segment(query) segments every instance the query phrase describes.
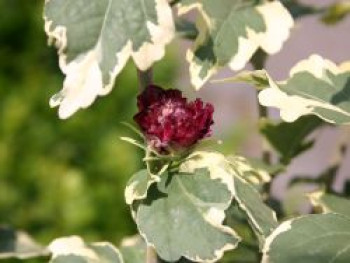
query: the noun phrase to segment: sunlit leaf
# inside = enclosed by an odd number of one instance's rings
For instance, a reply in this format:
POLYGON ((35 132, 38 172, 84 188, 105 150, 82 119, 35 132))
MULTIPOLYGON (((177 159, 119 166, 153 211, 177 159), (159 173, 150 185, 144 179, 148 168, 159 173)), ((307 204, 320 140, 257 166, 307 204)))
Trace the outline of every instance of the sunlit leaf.
POLYGON ((314 114, 330 123, 343 124, 350 124, 350 70, 347 63, 337 67, 335 64, 316 55, 312 55, 309 59, 300 62, 291 70, 290 77, 284 84, 276 84, 260 92, 259 96, 259 100, 262 105, 272 107, 279 108, 282 119, 288 122, 292 122, 304 115, 314 114))
POLYGON ((70 237, 65 237, 56 239, 49 245, 49 249, 52 253, 52 257, 49 263, 93 263, 97 262, 102 263, 124 263, 120 252, 111 244, 106 242, 87 244, 78 236, 72 236, 70 237))
POLYGON ((198 9, 200 15, 197 21, 197 26, 199 33, 192 49, 187 52, 187 59, 190 63, 191 82, 198 89, 221 67, 228 65, 234 70, 239 70, 243 68, 257 50, 261 48, 268 53, 271 54, 278 52, 281 48, 283 43, 289 36, 290 30, 293 25, 293 19, 285 7, 278 1, 274 1, 270 2, 250 0, 246 1, 238 0, 205 0, 201 1, 191 0, 181 0, 178 6, 180 15, 186 13, 193 9, 198 9))
POLYGON ((131 56, 139 69, 146 70, 156 61, 164 56, 165 45, 170 42, 173 37, 175 30, 171 9, 166 0, 131 0, 127 1, 117 0, 48 0, 45 4, 45 30, 51 43, 55 44, 58 50, 61 69, 66 76, 62 91, 52 97, 50 103, 52 107, 59 106, 59 116, 66 119, 81 108, 85 108, 91 105, 97 96, 109 94, 114 85, 115 79, 131 56))
MULTIPOLYGON (((350 62, 344 63, 339 66, 328 60, 324 59, 317 55, 312 55, 311 57, 298 63, 290 72, 290 78, 282 82, 276 82, 265 72, 265 79, 259 70, 259 76, 263 77, 254 81, 260 81, 261 86, 257 85, 259 89, 269 83, 269 87, 262 90, 259 94, 259 101, 261 105, 268 107, 273 107, 278 108, 282 119, 287 122, 293 122, 302 116, 307 115, 315 115, 328 122, 336 124, 350 124, 350 62)), ((245 77, 246 82, 253 84, 251 78, 245 77)), ((250 74, 256 74, 256 71, 250 74)), ((247 75, 247 71, 243 74, 247 75)))

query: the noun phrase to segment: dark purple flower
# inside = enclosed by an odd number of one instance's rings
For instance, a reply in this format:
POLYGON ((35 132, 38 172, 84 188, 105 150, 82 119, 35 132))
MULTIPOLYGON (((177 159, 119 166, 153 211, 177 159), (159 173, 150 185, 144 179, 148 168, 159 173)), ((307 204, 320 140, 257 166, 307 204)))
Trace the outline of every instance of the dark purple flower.
POLYGON ((182 97, 182 93, 178 90, 166 90, 154 85, 149 85, 138 97, 138 106, 139 112, 133 117, 145 135, 149 144, 154 148, 161 153, 167 154, 170 150, 181 151, 186 149, 205 137, 209 136, 211 131, 210 128, 213 123, 213 114, 214 110, 212 104, 204 104, 200 98, 188 103, 186 98, 182 97))

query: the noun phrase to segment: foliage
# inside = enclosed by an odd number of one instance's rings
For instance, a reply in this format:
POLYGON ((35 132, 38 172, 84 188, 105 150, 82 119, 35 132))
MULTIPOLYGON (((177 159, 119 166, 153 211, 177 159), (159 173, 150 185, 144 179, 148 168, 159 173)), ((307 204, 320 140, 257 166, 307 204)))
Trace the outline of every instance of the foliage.
MULTIPOLYGON (((5 71, 22 77, 17 81, 5 74, 0 76, 0 84, 17 86, 22 93, 4 92, 1 105, 0 177, 3 182, 0 186, 0 208, 7 213, 2 220, 23 226, 22 220, 29 214, 37 223, 30 230, 46 243, 53 240, 47 247, 39 245, 25 233, 5 227, 0 228, 0 258, 26 258, 50 257, 49 262, 103 262, 107 263, 142 262, 221 262, 245 260, 264 263, 313 262, 348 262, 350 258, 349 230, 350 226, 349 199, 329 193, 341 160, 326 170, 319 178, 312 180, 321 190, 308 195, 314 214, 295 217, 282 208, 282 203, 270 197, 270 187, 275 177, 295 158, 313 146, 310 135, 327 123, 338 125, 350 125, 350 62, 336 64, 315 54, 291 68, 289 79, 276 82, 263 67, 267 56, 278 52, 288 38, 297 18, 322 12, 324 22, 340 22, 349 12, 347 3, 340 2, 322 10, 295 1, 234 0, 138 0, 46 0, 44 6, 44 27, 49 41, 58 51, 59 67, 65 76, 62 90, 50 99, 51 107, 59 106, 58 116, 66 120, 80 109, 89 107, 97 97, 109 94, 114 86, 119 86, 118 90, 96 106, 63 123, 55 121, 42 102, 49 97, 38 86, 55 86, 61 81, 54 63, 16 69, 10 62, 2 62, 5 71), (250 61, 255 71, 244 71, 222 82, 247 82, 258 89, 260 132, 271 148, 264 148, 262 159, 254 162, 236 154, 226 156, 205 146, 204 138, 210 135, 213 107, 197 99, 190 103, 177 89, 165 91, 152 84, 161 80, 170 81, 166 66, 153 64, 164 57, 166 47, 177 35, 194 41, 187 54, 192 85, 198 90, 222 67, 228 66, 233 70, 240 70, 250 61), (122 193, 120 185, 126 185, 124 196, 140 236, 124 240, 118 248, 109 242, 89 242, 90 239, 101 238, 117 242, 123 233, 131 231, 125 204, 120 199, 122 193), (125 124, 138 138, 124 136, 118 121, 131 119, 135 103, 140 111, 134 116, 137 126, 125 124), (141 92, 136 103, 136 90, 127 86, 136 86, 134 67, 127 63, 131 57, 137 68, 141 92), (274 107, 280 111, 281 122, 271 122, 265 107, 274 107), (82 233, 87 242, 78 236, 52 238, 66 232, 82 233), (195 24, 186 20, 184 15, 194 9, 195 24), (132 150, 126 142, 140 148, 144 155, 132 150), (142 163, 145 167, 128 179, 128 175, 140 168, 142 163), (152 70, 161 77, 154 81, 151 76, 152 70), (271 159, 271 150, 275 151, 279 158, 271 159), (13 209, 19 203, 24 210, 13 209), (84 230, 101 228, 98 232, 84 230)), ((52 54, 37 47, 34 53, 24 43, 15 48, 22 52, 23 65, 44 55, 52 62, 52 54)), ((33 5, 25 4, 23 8, 33 9, 33 5)), ((4 29, 12 26, 4 21, 4 29)), ((7 54, 6 47, 0 54, 7 54)), ((25 18, 19 25, 25 26, 25 18)))
MULTIPOLYGON (((123 236, 136 232, 127 206, 124 201, 124 188, 130 175, 141 167, 141 152, 120 140, 118 136, 130 134, 121 122, 131 119, 136 107, 137 82, 134 77, 136 71, 133 65, 129 64, 117 80, 118 92, 111 93, 104 101, 64 122, 57 120, 55 112, 48 109, 48 101, 51 94, 58 90, 62 80, 56 62, 55 50, 46 48, 46 40, 43 32, 42 9, 42 1, 15 0, 11 1, 1 0, 0 42, 0 223, 24 230, 32 235, 41 243, 46 244, 56 237, 74 234, 80 235, 89 240, 109 240, 117 244, 123 236)), ((155 67, 156 72, 155 77, 158 83, 168 86, 176 77, 174 52, 170 50, 165 60, 155 67)))
POLYGON ((260 130, 261 134, 265 137, 270 144, 278 153, 280 157, 280 162, 283 164, 289 164, 291 160, 300 154, 311 148, 315 142, 312 140, 307 140, 307 137, 314 131, 322 125, 322 121, 318 118, 313 116, 305 116, 292 123, 281 122, 279 123, 274 123, 268 120, 264 119, 260 120, 260 130))

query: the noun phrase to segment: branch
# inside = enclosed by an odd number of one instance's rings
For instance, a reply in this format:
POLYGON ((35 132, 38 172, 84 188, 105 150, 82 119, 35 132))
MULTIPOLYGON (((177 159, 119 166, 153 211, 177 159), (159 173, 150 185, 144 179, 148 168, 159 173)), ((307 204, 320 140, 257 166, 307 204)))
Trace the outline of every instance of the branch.
MULTIPOLYGON (((257 70, 261 70, 264 68, 267 57, 267 55, 263 50, 259 49, 251 59, 251 63, 254 69, 257 70)), ((263 141, 263 144, 262 149, 263 147, 262 159, 265 163, 270 164, 271 164, 271 154, 269 150, 266 146, 265 141, 263 141)), ((259 117, 259 121, 262 118, 268 118, 268 112, 267 108, 263 106, 257 101, 257 105, 259 117)))
MULTIPOLYGON (((149 69, 145 71, 142 71, 138 69, 137 70, 138 79, 139 83, 139 89, 141 93, 148 85, 149 85, 153 83, 153 73, 152 68, 149 69)), ((146 255, 146 263, 158 263, 157 255, 155 249, 151 246, 147 246, 146 255)))
POLYGON ((152 68, 149 69, 145 71, 142 71, 138 69, 137 69, 139 84, 139 88, 140 92, 144 90, 147 86, 153 83, 153 73, 152 68))

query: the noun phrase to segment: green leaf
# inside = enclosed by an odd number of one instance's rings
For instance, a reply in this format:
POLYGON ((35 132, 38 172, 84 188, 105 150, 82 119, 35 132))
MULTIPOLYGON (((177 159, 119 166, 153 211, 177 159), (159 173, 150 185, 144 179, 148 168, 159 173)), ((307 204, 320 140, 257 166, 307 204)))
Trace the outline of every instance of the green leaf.
POLYGON ((183 38, 189 39, 191 40, 195 40, 198 35, 198 31, 194 23, 191 22, 184 19, 179 19, 175 21, 176 31, 177 35, 183 38))
POLYGON ((66 76, 62 91, 52 97, 50 103, 52 107, 59 106, 59 118, 67 118, 81 108, 85 108, 91 105, 97 96, 109 94, 114 85, 115 79, 124 67, 131 56, 140 70, 146 70, 156 61, 164 57, 165 47, 173 38, 175 29, 171 8, 166 0, 131 0, 127 1, 119 0, 46 0, 44 16, 45 22, 45 30, 51 43, 54 43, 58 50, 61 69, 66 76))
POLYGON ((254 71, 243 71, 237 74, 233 77, 217 80, 212 81, 215 83, 223 83, 228 82, 235 83, 239 83, 241 82, 250 84, 254 86, 258 89, 262 89, 268 87, 269 85, 269 76, 265 70, 258 70, 254 71))
POLYGON ((126 203, 130 205, 136 200, 140 200, 146 198, 147 194, 147 191, 151 184, 157 181, 157 179, 153 177, 150 176, 147 170, 140 170, 140 171, 134 174, 130 179, 127 184, 125 191, 125 197, 126 203))
POLYGON ((289 164, 292 159, 297 156, 309 149, 313 146, 314 141, 306 140, 309 135, 318 128, 320 127, 323 122, 318 118, 314 116, 304 116, 299 119, 293 123, 279 122, 281 123, 274 123, 265 119, 261 120, 260 125, 260 132, 264 135, 266 139, 273 148, 279 153, 281 160, 282 164, 289 164))
POLYGON ((240 239, 231 228, 223 225, 223 221, 225 217, 225 210, 230 206, 233 195, 233 187, 232 170, 223 155, 217 153, 195 152, 186 162, 181 165, 179 173, 163 174, 160 182, 150 187, 147 198, 141 201, 136 208, 136 223, 141 234, 146 240, 148 245, 154 246, 159 256, 166 261, 174 262, 183 257, 197 262, 214 261, 220 259, 225 251, 236 247, 240 239))
POLYGON ((274 211, 267 206, 263 201, 258 191, 249 183, 239 176, 234 176, 235 194, 235 199, 238 203, 240 208, 247 214, 248 219, 256 234, 259 240, 262 249, 264 243, 266 239, 278 225, 277 219, 274 211))
POLYGON ((297 0, 282 0, 281 2, 283 3, 285 7, 289 10, 295 20, 296 19, 301 18, 308 15, 314 15, 319 13, 323 11, 322 8, 320 8, 316 6, 309 5, 301 2, 297 0))
POLYGON ((24 232, 20 231, 16 231, 8 227, 0 226, 0 259, 14 258, 23 259, 27 259, 37 257, 45 256, 50 255, 46 248, 43 247, 36 243, 29 235, 24 232))
POLYGON ((106 242, 87 244, 78 236, 73 236, 69 237, 65 237, 56 239, 49 245, 49 249, 52 253, 52 258, 49 263, 92 263, 96 262, 103 263, 124 263, 123 259, 118 249, 117 249, 111 244, 106 242))
POLYGON ((235 229, 242 240, 239 245, 235 250, 230 251, 229 250, 219 262, 225 263, 236 262, 246 262, 248 263, 259 262, 260 255, 259 248, 256 238, 255 234, 248 221, 246 214, 239 208, 237 203, 233 202, 231 206, 226 210, 226 218, 225 223, 229 226, 235 229))
POLYGON ((315 192, 309 195, 308 196, 312 204, 315 208, 320 208, 323 213, 330 213, 332 212, 344 215, 350 218, 350 200, 336 196, 331 194, 327 194, 323 192, 319 191, 321 192, 315 192))
POLYGON ((287 221, 281 224, 268 238, 263 251, 263 256, 262 263, 308 263, 312 262, 323 263, 343 263, 350 262, 350 219, 338 214, 322 214, 320 215, 310 215, 287 221))
POLYGON ((323 15, 322 20, 324 23, 332 25, 337 23, 343 20, 346 16, 350 14, 350 5, 349 1, 340 1, 330 6, 325 14, 323 15))
POLYGON ((341 156, 337 156, 333 161, 334 162, 332 166, 326 168, 321 174, 316 177, 313 175, 307 175, 303 174, 302 176, 291 179, 289 183, 289 187, 300 184, 309 185, 315 185, 315 186, 323 188, 326 192, 332 192, 333 186, 335 182, 337 174, 341 164, 342 159, 341 156))
POLYGON ((293 20, 290 14, 279 1, 274 1, 270 2, 251 0, 219 0, 215 1, 209 0, 182 0, 178 5, 180 14, 186 13, 193 9, 198 9, 200 15, 197 21, 197 26, 199 33, 192 49, 187 52, 187 59, 190 63, 191 82, 198 89, 213 75, 217 72, 219 68, 228 65, 234 70, 239 70, 243 68, 257 50, 261 48, 268 53, 271 54, 278 52, 281 48, 284 41, 288 38, 290 30, 293 25, 293 20))
POLYGON ((136 236, 125 238, 122 241, 120 248, 120 250, 123 256, 124 262, 125 263, 142 263, 146 262, 146 248, 147 250, 146 245, 141 236, 137 235, 136 236))

